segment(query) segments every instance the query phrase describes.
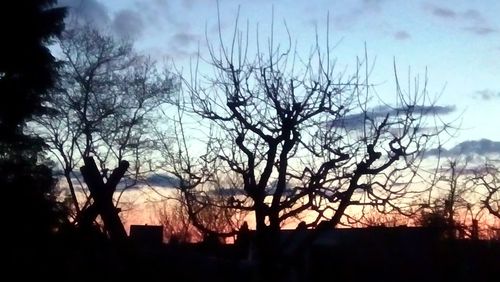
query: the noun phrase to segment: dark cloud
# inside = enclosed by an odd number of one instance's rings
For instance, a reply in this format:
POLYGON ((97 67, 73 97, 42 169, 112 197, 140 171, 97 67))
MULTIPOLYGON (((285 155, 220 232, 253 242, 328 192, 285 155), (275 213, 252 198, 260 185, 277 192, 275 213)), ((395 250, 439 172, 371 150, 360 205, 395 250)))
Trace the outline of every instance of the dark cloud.
POLYGON ((183 6, 188 9, 192 9, 195 4, 196 0, 182 0, 183 6))
POLYGON ((197 55, 198 49, 198 44, 200 36, 187 32, 178 32, 170 37, 168 43, 168 56, 175 59, 178 58, 185 58, 197 55))
POLYGON ((401 30, 394 33, 394 38, 398 40, 405 40, 410 38, 411 37, 409 33, 405 31, 401 30))
MULTIPOLYGON (((128 175, 124 176, 119 183, 116 188, 117 191, 122 191, 125 189, 129 190, 140 189, 148 185, 153 186, 159 188, 174 188, 179 187, 179 179, 171 175, 163 173, 152 173, 143 180, 138 180, 128 175)), ((73 183, 79 183, 83 178, 82 174, 78 171, 74 171, 72 174, 73 183)), ((58 170, 53 174, 59 178, 59 179, 63 179, 62 171, 58 170)), ((64 179, 63 181, 63 186, 65 182, 64 179)))
POLYGON ((483 156, 495 154, 500 154, 500 142, 494 141, 487 139, 482 139, 480 140, 473 140, 467 141, 460 143, 448 150, 444 148, 436 148, 428 151, 426 155, 429 156, 454 157, 460 157, 462 156, 471 157, 475 155, 483 156))
POLYGON ((168 51, 164 54, 167 57, 173 59, 184 59, 194 57, 198 55, 198 51, 191 49, 187 49, 180 47, 172 45, 169 45, 168 51))
MULTIPOLYGON (((470 157, 466 157, 463 159, 459 157, 450 158, 458 161, 455 165, 455 171, 459 173, 461 175, 473 175, 480 172, 485 171, 485 168, 483 164, 477 165, 478 164, 471 165, 470 161, 474 161, 474 159, 470 157)), ((444 162, 445 165, 439 168, 438 171, 441 173, 451 173, 451 168, 449 167, 449 163, 444 162)))
POLYGON ((474 9, 468 9, 463 12, 457 12, 451 8, 439 6, 432 4, 427 3, 422 7, 432 15, 441 19, 452 22, 460 27, 465 31, 475 35, 483 36, 492 34, 497 32, 498 30, 487 21, 480 12, 474 9))
POLYGON ((102 27, 108 25, 110 22, 109 12, 106 6, 95 0, 60 0, 57 5, 67 7, 70 14, 68 18, 71 24, 72 19, 81 22, 81 21, 95 25, 97 27, 102 27))
POLYGON ((191 25, 192 18, 186 15, 186 9, 188 12, 193 5, 195 0, 188 1, 184 0, 181 1, 181 6, 184 10, 180 12, 176 9, 176 5, 172 5, 172 0, 150 0, 146 1, 142 0, 136 0, 134 3, 134 8, 143 16, 143 20, 146 22, 148 26, 153 26, 159 30, 187 30, 191 25), (193 3, 187 3, 192 1, 193 3))
MULTIPOLYGON (((398 116, 405 115, 410 108, 394 108, 386 106, 382 106, 369 110, 365 113, 361 113, 357 114, 347 115, 337 120, 331 122, 329 126, 334 127, 349 129, 355 129, 363 127, 367 119, 374 120, 384 118, 388 115, 394 117, 398 116)), ((451 106, 414 106, 410 109, 415 113, 422 115, 442 115, 450 113, 455 111, 455 107, 451 106)))
MULTIPOLYGON (((267 195, 273 195, 276 191, 278 181, 277 180, 273 180, 265 189, 266 196, 267 195)), ((286 196, 291 196, 298 192, 296 189, 293 189, 291 183, 287 182, 285 185, 285 188, 283 194, 286 196)))
POLYGON ((461 19, 468 23, 468 26, 464 28, 464 30, 473 34, 483 36, 498 32, 497 28, 496 28, 489 24, 487 20, 483 16, 480 12, 474 9, 470 9, 461 14, 461 19))
POLYGON ((462 17, 465 19, 474 21, 479 22, 485 22, 485 20, 480 12, 474 9, 469 9, 462 14, 462 17))
POLYGON ((178 187, 179 185, 179 179, 173 176, 161 173, 156 173, 149 175, 146 179, 146 183, 152 186, 167 188, 171 188, 178 187))
POLYGON ((146 1, 141 0, 139 1, 135 1, 134 6, 135 10, 139 11, 144 17, 144 20, 148 21, 151 24, 157 24, 163 20, 168 20, 169 17, 167 17, 163 14, 170 12, 170 7, 166 0, 162 0, 146 1))
POLYGON ((381 11, 383 3, 388 1, 386 0, 363 0, 362 3, 362 9, 376 11, 381 11))
POLYGON ((198 36, 193 34, 181 32, 174 34, 171 38, 172 42, 179 46, 189 46, 192 44, 197 43, 198 39, 198 36))
MULTIPOLYGON (((63 0, 58 2, 60 6, 68 7, 69 12, 69 16, 67 19, 67 25, 70 27, 74 25, 85 24, 89 24, 98 29, 101 29, 107 31, 111 30, 116 35, 120 37, 128 37, 135 38, 141 35, 145 26, 141 15, 143 14, 147 15, 147 10, 137 7, 133 10, 127 9, 122 10, 111 16, 107 7, 97 0, 63 0)), ((150 3, 155 3, 159 1, 153 1, 150 3)), ((149 5, 152 7, 155 5, 149 5)))
POLYGON ((372 21, 382 11, 384 4, 389 0, 364 0, 357 3, 351 8, 344 11, 343 10, 339 13, 332 13, 335 15, 332 19, 335 27, 343 29, 350 27, 361 19, 366 19, 368 16, 372 21))
POLYGON ((428 2, 422 4, 422 8, 430 14, 435 17, 446 20, 452 20, 458 17, 458 13, 451 8, 448 7, 438 6, 433 3, 428 3, 428 2))
POLYGON ((136 38, 142 34, 144 27, 143 21, 141 16, 138 12, 126 9, 118 12, 115 16, 113 20, 112 27, 113 31, 120 37, 129 37, 136 38))
POLYGON ((442 18, 455 18, 457 14, 454 11, 450 9, 441 7, 434 6, 430 8, 433 15, 442 18))
MULTIPOLYGON (((129 175, 125 175, 120 181, 116 187, 116 191, 139 189, 144 186, 142 182, 137 180, 129 175)), ((79 184, 85 183, 83 181, 83 176, 79 170, 74 170, 71 174, 71 180, 73 184, 79 190, 83 187, 79 184)), ((65 179, 63 171, 59 169, 55 169, 53 172, 54 176, 58 179, 59 183, 63 187, 67 185, 66 179, 65 179)))
POLYGON ((242 189, 234 188, 223 187, 215 189, 209 191, 208 193, 211 195, 216 196, 220 196, 229 198, 230 197, 244 196, 245 195, 245 191, 242 189))
POLYGON ((473 97, 482 99, 483 100, 487 101, 495 99, 500 99, 500 91, 494 91, 490 89, 482 89, 484 90, 479 90, 474 93, 473 96, 473 97))
POLYGON ((476 35, 488 35, 492 33, 496 33, 497 31, 496 29, 489 26, 470 26, 472 27, 467 27, 463 29, 465 30, 476 35))
MULTIPOLYGON (((152 0, 154 1, 149 1, 152 2, 157 7, 168 7, 168 4, 169 0, 152 0)), ((140 1, 136 1, 138 2, 142 2, 142 0, 138 0, 140 1)))

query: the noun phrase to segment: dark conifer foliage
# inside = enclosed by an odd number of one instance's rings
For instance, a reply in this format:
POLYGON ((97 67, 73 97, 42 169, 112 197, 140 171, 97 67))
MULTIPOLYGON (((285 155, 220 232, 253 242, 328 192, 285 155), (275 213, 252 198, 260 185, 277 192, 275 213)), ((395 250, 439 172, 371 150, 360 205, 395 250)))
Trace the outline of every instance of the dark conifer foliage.
POLYGON ((0 22, 3 43, 0 47, 0 72, 1 76, 0 87, 2 102, 0 106, 0 127, 2 142, 19 141, 23 124, 30 116, 43 110, 42 103, 47 97, 45 92, 54 84, 56 62, 47 46, 53 36, 59 34, 63 28, 63 19, 65 11, 63 8, 49 8, 56 2, 52 0, 39 1, 35 0, 23 0, 19 1, 3 1, 0 5, 0 22))
POLYGON ((26 124, 36 115, 42 114, 45 110, 44 103, 48 98, 47 92, 55 84, 57 63, 47 46, 53 37, 59 35, 64 27, 65 8, 53 8, 57 1, 49 0, 20 0, 18 1, 1 1, 0 6, 0 34, 2 42, 0 46, 0 185, 3 201, 1 213, 5 232, 8 236, 3 242, 14 249, 12 261, 17 258, 27 262, 35 258, 46 241, 65 218, 51 193, 54 183, 51 170, 48 166, 40 164, 40 159, 43 154, 43 142, 25 132, 26 124))

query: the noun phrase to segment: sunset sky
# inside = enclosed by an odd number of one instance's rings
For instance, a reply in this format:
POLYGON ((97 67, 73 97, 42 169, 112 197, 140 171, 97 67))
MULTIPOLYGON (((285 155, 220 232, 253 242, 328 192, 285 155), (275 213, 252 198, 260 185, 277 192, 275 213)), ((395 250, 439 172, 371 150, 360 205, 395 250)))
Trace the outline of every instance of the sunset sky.
MULTIPOLYGON (((449 149, 464 141, 485 139, 500 141, 500 17, 500 1, 493 0, 471 1, 462 0, 434 1, 359 0, 355 1, 297 0, 219 0, 221 27, 224 40, 230 39, 238 9, 240 6, 240 22, 243 28, 248 20, 253 37, 257 23, 262 38, 266 38, 271 30, 273 11, 276 41, 285 44, 287 40, 283 22, 287 24, 294 42, 307 53, 308 48, 313 44, 316 30, 321 40, 325 38, 328 14, 330 26, 330 40, 337 45, 333 55, 337 57, 339 69, 354 65, 357 56, 363 56, 366 42, 369 60, 376 63, 370 82, 377 84, 377 92, 388 99, 394 95, 394 82, 393 61, 395 59, 399 74, 405 82, 410 67, 412 76, 420 74, 422 81, 427 67, 429 83, 428 90, 431 95, 440 96, 438 105, 451 107, 455 110, 442 118, 449 121, 460 118, 455 124, 461 128, 457 136, 444 146, 449 149)), ((89 20, 96 25, 106 28, 118 36, 134 38, 137 48, 161 62, 167 61, 172 62, 180 69, 186 69, 190 58, 194 58, 198 47, 202 54, 206 54, 206 33, 209 41, 217 43, 217 0, 99 0, 59 0, 60 4, 72 7, 72 14, 89 20)), ((500 152, 500 142, 487 143, 469 143, 462 146, 472 145, 480 153, 500 152), (488 144, 488 148, 481 148, 482 144, 488 144)))

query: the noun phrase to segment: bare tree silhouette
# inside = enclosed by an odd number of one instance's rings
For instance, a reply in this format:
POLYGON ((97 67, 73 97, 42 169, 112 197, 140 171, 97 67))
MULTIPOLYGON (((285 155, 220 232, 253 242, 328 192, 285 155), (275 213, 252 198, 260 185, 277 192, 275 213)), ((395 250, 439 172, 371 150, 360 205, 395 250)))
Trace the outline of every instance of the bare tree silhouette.
POLYGON ((500 172, 497 166, 493 165, 495 164, 491 162, 484 165, 484 166, 476 171, 473 181, 480 188, 486 190, 481 193, 483 196, 482 202, 484 206, 489 212, 491 214, 500 220, 500 172))
POLYGON ((239 31, 237 20, 233 35, 226 45, 220 32, 218 48, 208 40, 209 58, 200 60, 193 68, 190 77, 184 78, 184 94, 177 99, 179 110, 178 140, 166 165, 181 181, 179 187, 189 206, 208 205, 207 191, 214 188, 214 179, 223 175, 236 175, 240 183, 226 203, 227 208, 251 211, 254 215, 259 249, 266 260, 275 256, 272 242, 276 241, 281 224, 306 212, 316 216, 306 224, 313 227, 323 218, 331 228, 339 225, 350 206, 375 206, 381 208, 398 209, 396 201, 406 196, 411 183, 418 175, 417 170, 427 147, 447 126, 434 119, 435 114, 448 112, 447 108, 438 106, 428 95, 425 79, 422 87, 417 80, 404 91, 400 86, 395 67, 396 91, 392 105, 381 100, 375 93, 369 79, 371 68, 365 52, 364 59, 356 59, 353 74, 337 70, 328 36, 325 49, 317 40, 309 53, 302 56, 296 52, 290 41, 286 47, 275 42, 272 31, 264 47, 258 33, 256 40, 249 39, 249 29, 239 31), (213 75, 206 75, 197 68, 205 60, 213 71, 213 75), (188 124, 180 120, 190 120, 198 130, 196 137, 189 136, 188 124), (255 50, 255 56, 250 55, 250 49, 255 50))
POLYGON ((72 207, 76 214, 89 205, 89 191, 76 169, 83 165, 83 159, 94 155, 103 178, 107 179, 109 170, 126 158, 130 163, 130 171, 124 176, 125 187, 120 187, 122 192, 128 187, 136 185, 141 178, 141 174, 152 169, 151 165, 156 142, 153 134, 154 126, 158 120, 158 109, 165 105, 171 95, 177 88, 176 79, 167 71, 162 72, 150 58, 139 55, 134 50, 131 42, 120 40, 102 33, 87 25, 83 25, 64 32, 57 43, 63 61, 59 71, 60 77, 57 87, 51 94, 50 106, 53 110, 52 114, 38 118, 33 130, 48 143, 51 154, 58 162, 69 190, 72 207))

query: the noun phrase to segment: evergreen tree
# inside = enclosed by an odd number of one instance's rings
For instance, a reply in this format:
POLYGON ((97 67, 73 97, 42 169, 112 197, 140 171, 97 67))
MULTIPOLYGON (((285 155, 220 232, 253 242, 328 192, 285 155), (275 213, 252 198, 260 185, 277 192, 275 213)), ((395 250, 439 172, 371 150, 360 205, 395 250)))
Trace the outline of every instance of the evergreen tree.
POLYGON ((44 103, 48 98, 48 90, 55 84, 57 63, 47 46, 52 38, 60 34, 64 27, 65 8, 54 8, 55 0, 18 0, 16 1, 1 1, 0 6, 0 35, 2 39, 0 46, 0 190, 4 199, 1 210, 2 220, 7 238, 3 240, 7 250, 16 250, 6 255, 15 256, 9 259, 15 263, 19 259, 27 263, 39 255, 40 246, 44 245, 57 228, 58 224, 65 218, 51 193, 54 186, 51 170, 48 166, 40 164, 43 146, 42 141, 25 133, 26 123, 35 116, 47 112, 44 103))

